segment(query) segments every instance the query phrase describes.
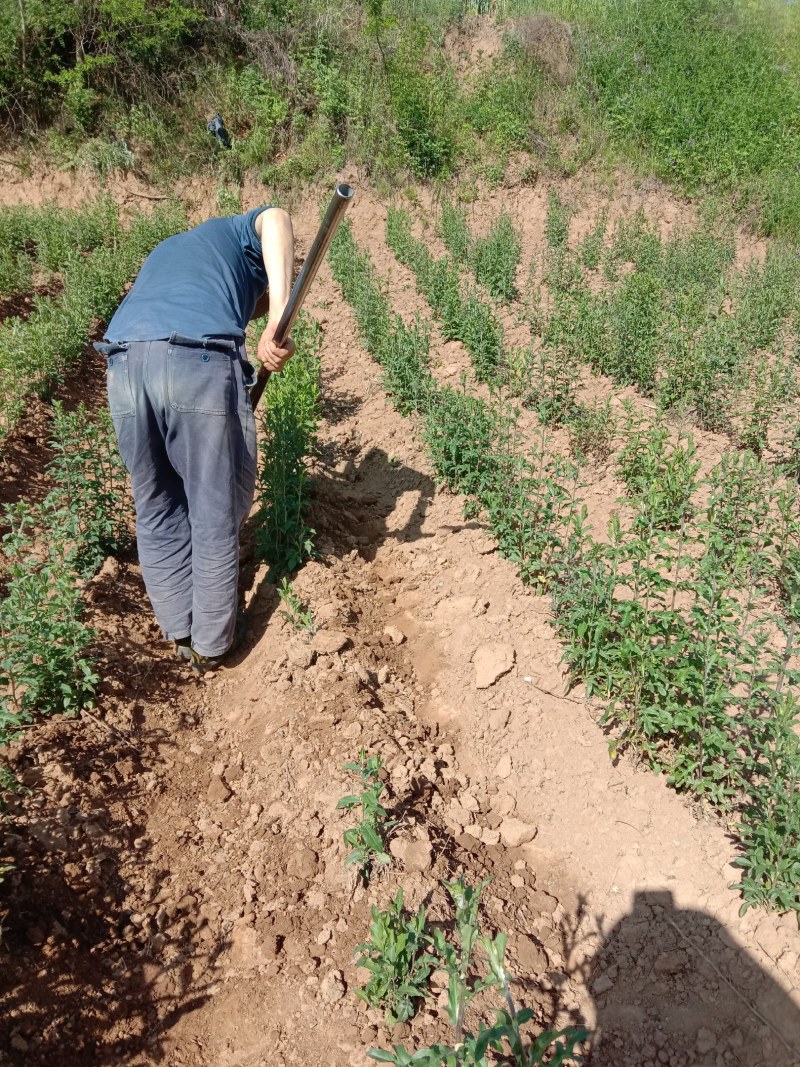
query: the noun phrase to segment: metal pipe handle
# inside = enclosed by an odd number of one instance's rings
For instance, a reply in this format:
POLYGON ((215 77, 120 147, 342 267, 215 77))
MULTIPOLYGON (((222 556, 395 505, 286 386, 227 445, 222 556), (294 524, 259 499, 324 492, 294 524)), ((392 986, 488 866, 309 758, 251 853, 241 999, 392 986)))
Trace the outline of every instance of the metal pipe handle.
MULTIPOLYGON (((347 183, 338 183, 310 250, 292 290, 275 332, 274 341, 279 345, 289 333, 302 307, 308 292, 340 222, 354 197, 356 191, 347 183)), ((271 373, 262 367, 250 391, 251 407, 255 410, 271 373)))

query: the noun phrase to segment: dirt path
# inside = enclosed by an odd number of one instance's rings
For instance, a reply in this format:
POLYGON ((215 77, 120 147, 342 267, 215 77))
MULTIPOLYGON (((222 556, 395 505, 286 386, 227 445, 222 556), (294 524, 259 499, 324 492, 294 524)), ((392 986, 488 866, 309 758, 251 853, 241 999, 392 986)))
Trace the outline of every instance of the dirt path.
MULTIPOLYGON (((721 825, 688 807, 654 775, 608 757, 608 742, 579 689, 565 696, 547 602, 526 591, 478 523, 464 521, 462 499, 437 491, 411 424, 386 403, 375 366, 357 342, 353 319, 324 267, 310 308, 322 324, 325 414, 312 519, 322 559, 305 567, 294 584, 320 626, 313 640, 291 629, 260 569, 248 566, 251 639, 235 665, 202 683, 174 664, 158 640, 134 561, 109 561, 90 589, 95 620, 103 630, 103 690, 94 715, 50 724, 21 745, 17 763, 36 793, 20 801, 19 824, 10 844, 19 868, 9 881, 0 1044, 11 1064, 172 1064, 190 1067, 364 1066, 370 1046, 389 1043, 377 1015, 355 998, 354 948, 368 933, 370 904, 385 905, 401 885, 411 908, 426 900, 434 922, 447 916, 439 880, 463 869, 471 880, 493 875, 485 896, 486 923, 508 931, 519 999, 537 1009, 541 1026, 585 1022, 594 1035, 591 1062, 604 1067, 788 1067, 799 1062, 800 1000, 797 921, 752 912, 739 919, 731 843, 721 825), (350 822, 335 804, 352 786, 340 768, 363 747, 384 756, 391 804, 401 819, 392 865, 364 893, 344 866, 343 830, 350 822)), ((441 995, 393 1037, 415 1047, 448 1034, 441 995)), ((316 221, 316 204, 297 214, 300 246, 307 249, 316 221)))

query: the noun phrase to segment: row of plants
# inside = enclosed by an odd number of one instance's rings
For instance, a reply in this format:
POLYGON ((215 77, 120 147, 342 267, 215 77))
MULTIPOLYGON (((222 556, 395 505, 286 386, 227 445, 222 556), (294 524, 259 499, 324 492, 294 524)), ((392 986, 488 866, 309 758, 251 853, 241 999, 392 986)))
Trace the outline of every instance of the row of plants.
POLYGON ((549 593, 572 678, 609 702, 604 718, 616 729, 615 749, 629 744, 667 773, 676 788, 695 795, 738 820, 744 904, 800 910, 800 795, 796 787, 800 770, 796 654, 796 575, 800 572, 798 499, 755 454, 729 455, 702 485, 691 438, 668 444, 663 432, 634 427, 619 463, 633 517, 625 528, 616 514, 605 543, 591 536, 577 463, 555 454, 544 426, 528 441, 517 429, 518 413, 506 402, 436 385, 430 374, 427 334, 422 324, 405 328, 394 315, 367 254, 358 250, 347 227, 342 229, 331 254, 334 274, 353 307, 367 347, 384 369, 384 380, 400 411, 418 413, 423 437, 438 476, 448 487, 469 496, 468 511, 485 516, 503 554, 514 562, 524 582, 549 593), (404 378, 393 367, 407 357, 412 371, 404 378), (710 497, 706 509, 697 506, 704 492, 710 497))
POLYGON ((21 206, 0 208, 0 298, 32 292, 36 280, 46 285, 52 275, 63 270, 74 257, 104 244, 120 229, 118 208, 110 197, 104 197, 77 210, 66 209, 53 204, 40 208, 21 206))
POLYGON ((494 298, 508 302, 517 297, 516 275, 521 256, 521 241, 510 215, 504 211, 494 220, 487 237, 477 238, 472 234, 468 224, 466 212, 460 209, 448 199, 442 203, 438 226, 438 231, 448 249, 456 261, 469 267, 477 281, 483 285, 494 298))
POLYGON ((389 208, 386 229, 387 242, 399 260, 413 271, 420 291, 425 295, 440 321, 444 339, 462 341, 470 354, 476 378, 483 382, 493 381, 502 362, 504 350, 503 330, 492 307, 482 299, 476 288, 463 288, 458 267, 446 257, 437 259, 432 256, 426 244, 413 236, 410 215, 401 208, 389 208))
MULTIPOLYGON (((533 345, 509 359, 509 381, 516 392, 548 422, 569 422, 579 406, 575 395, 585 363, 620 385, 633 385, 662 411, 688 410, 702 428, 731 435, 737 443, 760 455, 771 451, 793 476, 800 470, 800 427, 795 412, 798 390, 797 364, 800 357, 800 260, 794 247, 770 242, 763 264, 753 260, 740 270, 734 268, 735 247, 732 233, 709 226, 665 240, 639 213, 607 233, 607 217, 601 213, 594 228, 573 248, 568 243, 570 208, 551 190, 546 225, 547 250, 540 265, 534 265, 525 313, 532 328, 533 345)), ((507 214, 498 217, 488 238, 478 242, 472 237, 465 210, 445 201, 437 228, 454 258, 467 262, 476 246, 494 274, 501 273, 513 246, 513 222, 507 214)), ((495 296, 507 302, 515 296, 511 290, 494 287, 495 296)))
MULTIPOLYGON (((262 402, 259 473, 257 490, 259 506, 256 529, 257 550, 270 567, 269 579, 274 582, 297 570, 313 553, 314 530, 306 522, 309 481, 307 460, 315 444, 321 414, 319 381, 321 369, 320 359, 321 329, 315 321, 304 313, 299 318, 293 331, 296 347, 295 355, 281 372, 270 377, 262 402)), ((256 334, 262 332, 267 320, 256 320, 252 326, 256 334)), ((294 612, 301 618, 303 613, 298 607, 294 612)))
POLYGON ((509 214, 500 214, 485 238, 475 238, 470 231, 465 212, 445 200, 437 227, 452 257, 433 258, 424 242, 413 238, 410 214, 400 209, 390 209, 386 228, 387 242, 399 260, 414 271, 419 288, 440 319, 444 338, 460 340, 469 351, 477 379, 495 386, 504 386, 548 426, 574 425, 575 447, 572 454, 602 456, 614 431, 610 416, 601 427, 604 410, 575 399, 581 376, 580 363, 575 354, 558 343, 535 341, 524 348, 506 347, 496 311, 473 284, 463 293, 459 267, 469 268, 476 281, 496 299, 507 303, 518 296, 516 278, 522 245, 509 214), (604 430, 599 439, 593 440, 598 430, 604 430))
MULTIPOLYGON (((576 1048, 588 1035, 577 1028, 533 1034, 528 1031, 536 1013, 516 1005, 511 990, 513 980, 505 960, 507 937, 501 930, 492 937, 481 930, 480 898, 490 879, 471 887, 462 876, 443 883, 451 910, 444 922, 430 923, 423 904, 413 914, 405 908, 402 888, 383 910, 373 906, 368 939, 356 948, 358 966, 369 971, 368 981, 356 994, 366 1004, 383 1012, 386 1030, 412 1019, 425 999, 432 995, 431 978, 436 970, 447 975, 447 1014, 453 1029, 453 1042, 410 1051, 398 1043, 390 1050, 372 1049, 369 1054, 373 1060, 402 1067, 486 1067, 498 1057, 515 1067, 532 1067, 545 1063, 557 1067, 576 1062, 576 1048), (499 991, 503 1006, 493 1008, 494 1022, 487 1025, 479 998, 486 991, 499 991), (473 1016, 478 1025, 470 1029, 473 1016)), ((382 759, 361 749, 358 759, 345 765, 344 770, 358 778, 358 793, 341 798, 337 806, 358 816, 359 822, 344 832, 344 844, 350 849, 345 864, 357 863, 359 876, 366 885, 375 869, 392 863, 387 841, 396 824, 383 804, 382 759)))
POLYGON ((151 214, 137 214, 127 228, 122 228, 117 215, 109 209, 98 224, 103 240, 87 255, 76 248, 61 261, 62 291, 57 298, 37 297, 34 311, 26 320, 11 318, 0 324, 0 442, 23 412, 27 398, 33 395, 46 396, 84 349, 97 321, 107 319, 117 306, 121 290, 133 276, 146 256, 159 241, 186 227, 185 215, 174 205, 158 208, 151 214))
POLYGON ((53 409, 51 446, 55 454, 46 471, 55 486, 40 504, 21 502, 3 508, 2 525, 7 529, 0 554, 5 595, 0 604, 0 745, 5 745, 37 717, 76 712, 90 704, 99 680, 95 667, 96 632, 86 623, 83 587, 107 555, 117 552, 126 538, 125 472, 117 451, 110 416, 103 410, 90 416, 82 405, 70 413, 56 402, 53 409))

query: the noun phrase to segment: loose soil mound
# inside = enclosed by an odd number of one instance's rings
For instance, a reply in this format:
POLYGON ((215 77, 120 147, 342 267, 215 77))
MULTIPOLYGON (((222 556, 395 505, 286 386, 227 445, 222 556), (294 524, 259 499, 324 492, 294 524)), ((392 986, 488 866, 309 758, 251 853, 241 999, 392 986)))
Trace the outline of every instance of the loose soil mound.
MULTIPOLYGON (((424 901, 434 922, 449 915, 439 880, 462 870, 472 882, 491 874, 482 912, 487 927, 507 930, 518 999, 536 1009, 539 1027, 585 1023, 593 1033, 591 1063, 606 1066, 788 1067, 800 1060, 800 991, 796 921, 753 912, 739 920, 726 828, 690 809, 656 777, 625 761, 611 762, 596 710, 578 689, 566 695, 546 602, 526 592, 478 522, 465 521, 462 500, 438 491, 410 424, 390 409, 350 313, 324 267, 310 307, 322 325, 325 411, 311 520, 321 558, 303 569, 293 586, 320 627, 312 639, 290 628, 261 567, 245 561, 250 640, 230 668, 201 682, 169 657, 149 613, 135 560, 109 561, 89 588, 94 623, 102 630, 102 690, 94 713, 29 731, 14 759, 31 794, 19 797, 8 847, 18 868, 5 883, 2 1044, 10 1063, 76 1065, 119 1063, 235 1067, 367 1064, 366 1050, 394 1039, 412 1047, 449 1037, 441 986, 411 1025, 383 1034, 380 1016, 352 996, 365 975, 355 969, 353 949, 367 936, 370 905, 384 906, 402 885, 410 908, 424 901), (335 804, 352 787, 341 766, 363 747, 383 755, 390 807, 400 823, 391 849, 396 861, 363 890, 344 866, 343 830, 352 822, 335 804)), ((364 191, 352 214, 355 236, 391 267, 382 239, 384 207, 364 191)), ((546 195, 522 191, 527 258, 542 232, 546 195)), ((297 213, 299 243, 307 250, 318 216, 314 201, 297 213)), ((400 311, 415 300, 395 265, 392 296, 400 311)), ((442 361, 457 364, 464 356, 451 344, 442 361)))

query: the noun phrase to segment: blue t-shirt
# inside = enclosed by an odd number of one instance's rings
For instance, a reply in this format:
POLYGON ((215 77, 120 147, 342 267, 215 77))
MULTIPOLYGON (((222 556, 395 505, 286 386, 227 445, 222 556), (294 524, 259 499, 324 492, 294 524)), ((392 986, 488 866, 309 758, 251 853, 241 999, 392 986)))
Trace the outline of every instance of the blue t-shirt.
POLYGON ((199 339, 214 337, 243 338, 256 304, 267 285, 261 242, 255 230, 255 219, 267 207, 260 207, 241 215, 211 219, 187 231, 170 237, 158 244, 146 259, 133 285, 109 323, 105 335, 106 340, 133 341, 168 339, 173 332, 199 339))

